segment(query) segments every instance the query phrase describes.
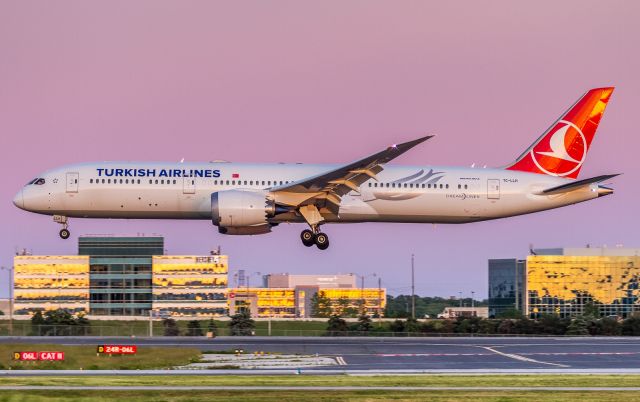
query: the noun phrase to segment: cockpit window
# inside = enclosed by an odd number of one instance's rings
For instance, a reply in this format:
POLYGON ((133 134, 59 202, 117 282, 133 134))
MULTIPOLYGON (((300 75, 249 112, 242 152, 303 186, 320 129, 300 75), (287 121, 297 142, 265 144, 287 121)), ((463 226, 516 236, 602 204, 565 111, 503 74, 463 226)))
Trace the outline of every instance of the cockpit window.
POLYGON ((38 179, 39 178, 36 178, 27 183, 27 185, 31 185, 35 183, 38 179))
POLYGON ((43 178, 39 178, 32 184, 37 185, 44 185, 45 183, 45 179, 43 178))

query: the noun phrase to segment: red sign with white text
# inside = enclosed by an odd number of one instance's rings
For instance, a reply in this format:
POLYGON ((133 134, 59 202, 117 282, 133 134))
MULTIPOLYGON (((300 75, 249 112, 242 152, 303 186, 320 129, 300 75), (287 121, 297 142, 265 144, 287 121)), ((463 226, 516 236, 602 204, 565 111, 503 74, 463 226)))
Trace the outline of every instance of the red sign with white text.
POLYGON ((64 352, 42 352, 26 351, 21 352, 14 352, 14 360, 27 361, 64 361, 64 352))
POLYGON ((97 352, 101 354, 137 354, 137 345, 101 345, 97 347, 97 352))

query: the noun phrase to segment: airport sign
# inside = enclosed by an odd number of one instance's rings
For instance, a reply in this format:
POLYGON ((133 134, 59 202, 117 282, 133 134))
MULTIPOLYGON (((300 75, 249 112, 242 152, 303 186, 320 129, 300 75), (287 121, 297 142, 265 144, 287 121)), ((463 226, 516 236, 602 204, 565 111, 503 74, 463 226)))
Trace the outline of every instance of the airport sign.
POLYGON ((23 351, 19 352, 14 352, 13 360, 22 361, 64 361, 64 352, 59 352, 55 351, 53 352, 47 351, 43 352, 27 351, 23 351))
POLYGON ((99 345, 97 348, 97 354, 118 354, 122 355, 129 354, 137 354, 137 345, 99 345))

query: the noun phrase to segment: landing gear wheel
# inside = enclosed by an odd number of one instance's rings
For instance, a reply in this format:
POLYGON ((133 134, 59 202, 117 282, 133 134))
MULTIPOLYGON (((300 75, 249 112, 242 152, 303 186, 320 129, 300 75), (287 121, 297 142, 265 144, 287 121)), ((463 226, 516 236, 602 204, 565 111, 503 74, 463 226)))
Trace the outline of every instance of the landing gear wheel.
POLYGON ((327 249, 329 246, 329 239, 327 235, 321 232, 316 234, 315 239, 315 243, 318 248, 318 249, 323 250, 327 249))
POLYGON ((70 237, 70 233, 68 229, 65 228, 60 230, 59 234, 62 239, 68 239, 70 237))
POLYGON ((312 247, 315 243, 314 235, 312 231, 307 229, 302 231, 300 236, 303 244, 307 247, 312 247))

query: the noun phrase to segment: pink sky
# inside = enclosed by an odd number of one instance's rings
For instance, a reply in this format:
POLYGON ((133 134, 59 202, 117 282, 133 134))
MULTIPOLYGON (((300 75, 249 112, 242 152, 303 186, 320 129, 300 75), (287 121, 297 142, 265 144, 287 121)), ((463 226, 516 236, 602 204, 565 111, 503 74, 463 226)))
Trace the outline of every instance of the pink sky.
MULTIPOLYGON (((636 125, 640 100, 640 1, 543 1, 528 9, 523 2, 360 1, 342 2, 166 2, 157 0, 144 2, 1 2, 0 7, 0 123, 2 183, 0 187, 0 265, 10 266, 15 249, 25 247, 39 254, 74 254, 78 235, 90 233, 164 233, 169 254, 201 254, 220 244, 231 257, 232 268, 251 272, 332 273, 379 273, 391 293, 409 292, 409 255, 415 252, 417 291, 425 295, 487 294, 487 258, 524 257, 530 243, 538 247, 626 244, 638 248, 638 158, 640 139, 636 125), (208 222, 71 220, 72 240, 62 241, 50 217, 25 213, 10 202, 19 188, 40 172, 59 165, 83 161, 126 160, 208 161, 215 159, 250 162, 348 162, 392 144, 433 132, 438 136, 398 159, 397 164, 487 165, 496 167, 512 161, 563 111, 591 86, 617 86, 580 177, 623 172, 615 182, 614 196, 558 210, 504 220, 460 226, 389 224, 327 226, 332 246, 325 252, 303 247, 298 238, 302 225, 281 225, 270 236, 224 237, 208 222)), ((7 276, 0 272, 0 294, 6 294, 7 276)))

